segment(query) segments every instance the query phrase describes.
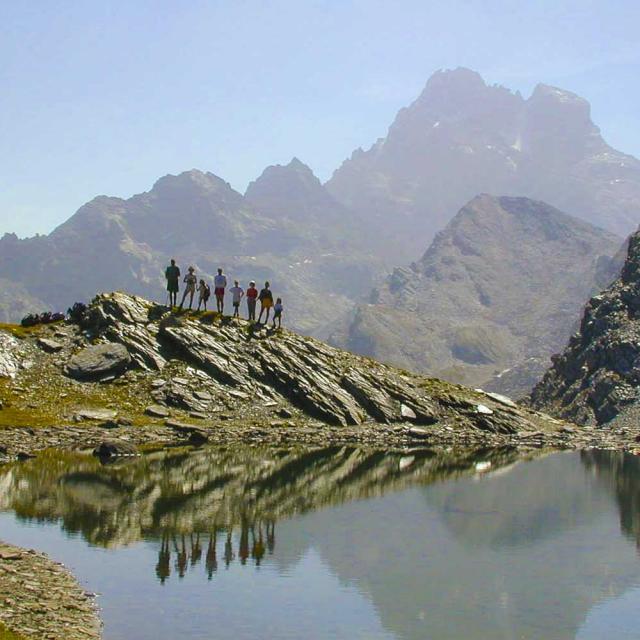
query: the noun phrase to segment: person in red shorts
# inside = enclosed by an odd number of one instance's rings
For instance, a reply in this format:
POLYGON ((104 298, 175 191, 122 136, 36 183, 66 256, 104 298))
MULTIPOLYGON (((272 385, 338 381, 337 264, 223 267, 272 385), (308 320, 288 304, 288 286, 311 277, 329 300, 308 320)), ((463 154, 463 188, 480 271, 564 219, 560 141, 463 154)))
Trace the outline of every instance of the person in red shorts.
POLYGON ((248 321, 255 321, 256 302, 258 296, 258 292, 255 281, 251 281, 245 295, 246 295, 248 311, 248 321))
POLYGON ((227 285, 227 280, 225 274, 224 276, 223 271, 220 267, 217 274, 214 279, 214 294, 216 298, 217 311, 222 314, 224 306, 224 299, 225 289, 227 285))

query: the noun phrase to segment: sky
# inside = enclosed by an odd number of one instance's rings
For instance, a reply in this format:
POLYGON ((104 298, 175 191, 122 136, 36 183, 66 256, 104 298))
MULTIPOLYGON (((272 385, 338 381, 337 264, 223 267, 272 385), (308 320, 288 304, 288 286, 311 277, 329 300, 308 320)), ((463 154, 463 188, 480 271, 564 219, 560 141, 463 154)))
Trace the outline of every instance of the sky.
POLYGON ((0 233, 16 232, 20 237, 49 232, 97 194, 127 197, 150 189, 159 176, 196 168, 215 173, 240 191, 268 165, 287 163, 294 155, 309 165, 323 182, 358 147, 367 148, 385 134, 397 111, 417 97, 430 75, 439 69, 465 66, 479 71, 488 83, 497 83, 529 95, 539 81, 573 91, 591 101, 593 118, 608 142, 620 150, 640 157, 640 3, 636 0, 540 0, 536 2, 496 0, 220 0, 48 1, 10 2, 0 2, 0 233))

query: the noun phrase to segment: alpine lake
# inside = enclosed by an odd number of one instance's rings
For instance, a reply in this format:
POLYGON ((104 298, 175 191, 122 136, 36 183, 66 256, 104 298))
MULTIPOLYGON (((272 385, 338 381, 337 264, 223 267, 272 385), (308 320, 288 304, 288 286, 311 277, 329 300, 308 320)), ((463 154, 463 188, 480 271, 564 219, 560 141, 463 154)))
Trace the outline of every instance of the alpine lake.
POLYGON ((105 640, 246 639, 359 639, 402 640, 467 638, 481 640, 637 638, 640 601, 640 458, 612 451, 521 453, 509 449, 438 452, 423 448, 386 452, 352 447, 302 448, 235 446, 231 448, 164 449, 106 464, 88 455, 49 450, 30 460, 0 467, 0 539, 45 552, 71 569, 86 590, 97 593, 105 640))

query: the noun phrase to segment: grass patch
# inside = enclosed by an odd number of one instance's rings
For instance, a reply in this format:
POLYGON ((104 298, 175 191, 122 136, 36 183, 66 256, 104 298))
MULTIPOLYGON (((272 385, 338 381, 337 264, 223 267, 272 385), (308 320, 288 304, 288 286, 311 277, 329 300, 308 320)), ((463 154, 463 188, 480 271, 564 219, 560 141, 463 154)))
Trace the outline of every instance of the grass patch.
POLYGON ((8 629, 0 622, 0 640, 27 640, 26 636, 19 634, 8 629))
POLYGON ((18 324, 0 323, 0 330, 8 333, 17 338, 21 339, 40 334, 44 326, 52 326, 50 325, 37 325, 30 327, 23 327, 22 325, 18 324))

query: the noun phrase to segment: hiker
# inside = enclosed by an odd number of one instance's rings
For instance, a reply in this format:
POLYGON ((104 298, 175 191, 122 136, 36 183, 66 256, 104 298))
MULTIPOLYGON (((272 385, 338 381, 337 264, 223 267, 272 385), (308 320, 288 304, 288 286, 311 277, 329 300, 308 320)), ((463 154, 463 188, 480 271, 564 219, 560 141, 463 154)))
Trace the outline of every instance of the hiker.
POLYGON ((199 300, 198 304, 197 311, 199 311, 202 304, 204 305, 204 311, 207 312, 207 302, 210 297, 210 288, 208 284, 203 280, 205 279, 200 279, 198 290, 199 290, 199 300))
POLYGON ((281 321, 283 309, 282 298, 278 297, 275 304, 274 308, 273 325, 274 330, 276 326, 276 319, 278 322, 278 328, 281 329, 281 321))
POLYGON ((216 297, 217 311, 222 314, 224 306, 224 297, 225 289, 227 285, 227 281, 226 277, 223 273, 223 271, 220 267, 217 274, 214 279, 214 293, 216 297))
POLYGON ((261 308, 260 313, 258 319, 258 324, 260 323, 262 318, 263 312, 267 311, 266 312, 265 324, 267 324, 269 320, 270 311, 273 306, 273 297, 272 293, 270 289, 270 284, 267 280, 264 287, 260 292, 258 297, 261 303, 261 308))
POLYGON ((239 283, 236 279, 234 282, 234 286, 229 290, 232 295, 232 301, 234 310, 233 313, 233 317, 239 318, 239 308, 242 298, 245 294, 244 290, 239 285, 239 283))
POLYGON ((186 286, 179 308, 182 309, 187 295, 189 294, 190 298, 189 303, 189 310, 193 309, 192 308, 193 300, 196 289, 197 282, 197 278, 194 272, 196 270, 191 265, 188 269, 188 274, 185 276, 183 281, 186 283, 186 286))
POLYGON ((258 296, 258 292, 255 281, 250 281, 246 294, 248 310, 248 321, 255 321, 255 317, 256 301, 258 296))
POLYGON ((170 264, 165 271, 165 277, 167 281, 167 288, 169 300, 169 306, 172 307, 177 305, 177 296, 179 289, 179 284, 180 270, 176 263, 175 259, 171 259, 170 264))

